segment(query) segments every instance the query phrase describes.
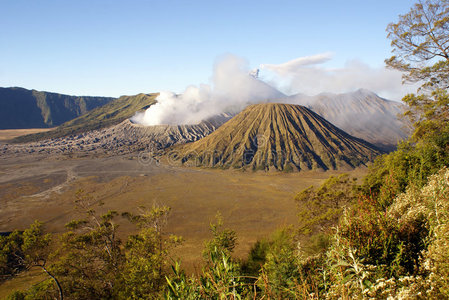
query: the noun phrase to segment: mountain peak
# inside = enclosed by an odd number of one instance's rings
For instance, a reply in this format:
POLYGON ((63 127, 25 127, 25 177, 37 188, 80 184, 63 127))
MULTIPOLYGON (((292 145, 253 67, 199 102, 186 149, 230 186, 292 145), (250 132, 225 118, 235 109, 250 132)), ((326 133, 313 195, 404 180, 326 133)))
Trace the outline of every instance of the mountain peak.
POLYGON ((283 170, 338 169, 342 167, 355 167, 368 162, 381 152, 365 141, 353 137, 334 126, 315 113, 300 105, 273 103, 251 105, 210 135, 196 142, 173 148, 170 154, 171 161, 178 161, 183 164, 208 167, 237 168, 260 170, 283 170))
POLYGON ((373 95, 378 96, 377 94, 372 91, 365 88, 360 88, 358 89, 353 93, 355 93, 365 95, 373 95))

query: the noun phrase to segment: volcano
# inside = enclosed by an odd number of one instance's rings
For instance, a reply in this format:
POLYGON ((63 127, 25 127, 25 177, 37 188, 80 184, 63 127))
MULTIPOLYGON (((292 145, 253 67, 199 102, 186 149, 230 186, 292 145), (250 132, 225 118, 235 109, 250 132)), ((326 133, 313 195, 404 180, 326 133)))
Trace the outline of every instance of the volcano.
POLYGON ((325 170, 356 167, 372 161, 375 157, 383 152, 362 139, 356 138, 336 127, 317 114, 303 106, 298 105, 274 103, 252 104, 211 134, 195 142, 174 147, 166 154, 171 162, 192 166, 261 170, 272 170, 293 171, 319 169, 325 170))
POLYGON ((406 111, 406 106, 398 102, 387 100, 368 90, 364 89, 360 89, 353 92, 341 94, 323 93, 313 96, 308 96, 299 94, 279 99, 280 102, 303 105, 315 112, 341 129, 354 136, 366 140, 382 150, 389 151, 395 150, 399 141, 406 139, 410 133, 410 125, 406 120, 399 117, 406 111))

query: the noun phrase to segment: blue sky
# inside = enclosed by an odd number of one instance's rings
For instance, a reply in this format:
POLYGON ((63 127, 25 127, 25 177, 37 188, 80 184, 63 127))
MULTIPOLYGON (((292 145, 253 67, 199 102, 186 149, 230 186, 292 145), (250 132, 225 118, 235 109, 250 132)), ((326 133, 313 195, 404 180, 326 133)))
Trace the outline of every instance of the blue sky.
POLYGON ((374 68, 382 67, 384 59, 390 56, 390 47, 385 31, 387 24, 397 20, 397 15, 406 13, 415 2, 402 0, 328 1, 259 1, 230 0, 216 1, 134 0, 124 1, 102 0, 51 1, 39 0, 0 0, 1 13, 0 22, 0 87, 17 86, 77 95, 94 95, 115 96, 165 90, 181 92, 190 84, 208 83, 216 57, 229 53, 248 59, 251 68, 263 64, 279 64, 299 57, 332 51, 334 57, 324 64, 330 68, 340 68, 348 61, 355 59, 374 68))

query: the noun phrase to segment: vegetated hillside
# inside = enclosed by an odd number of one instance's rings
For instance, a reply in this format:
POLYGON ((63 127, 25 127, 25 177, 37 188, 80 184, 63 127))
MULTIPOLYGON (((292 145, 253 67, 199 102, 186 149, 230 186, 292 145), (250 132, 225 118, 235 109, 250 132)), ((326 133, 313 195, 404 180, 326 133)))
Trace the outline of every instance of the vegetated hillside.
POLYGON ((32 90, 28 90, 23 88, 12 87, 10 88, 0 88, 0 129, 46 128, 57 126, 65 122, 75 118, 97 107, 102 106, 115 99, 110 97, 100 97, 72 96, 61 94, 32 90))
POLYGON ((379 148, 388 151, 394 150, 398 142, 407 138, 410 132, 407 122, 398 116, 404 113, 405 105, 398 102, 387 100, 366 89, 360 89, 354 92, 340 94, 324 93, 313 96, 309 96, 298 94, 279 101, 302 105, 306 106, 323 117, 327 120, 348 133, 356 137, 361 138, 373 144, 379 148))
POLYGON ((145 109, 155 103, 155 99, 158 94, 140 94, 132 96, 123 96, 110 102, 102 107, 99 107, 79 117, 69 121, 61 125, 52 131, 19 137, 13 140, 15 142, 21 143, 53 138, 57 138, 69 135, 82 133, 118 124, 134 115, 137 111, 145 109))
POLYGON ((251 105, 210 135, 196 142, 175 147, 168 154, 170 161, 178 161, 184 164, 198 166, 231 168, 249 168, 255 170, 268 170, 272 169, 288 171, 318 169, 337 169, 343 167, 355 167, 366 163, 370 161, 381 152, 369 143, 351 136, 333 125, 314 112, 302 106, 296 105, 267 103, 251 105))

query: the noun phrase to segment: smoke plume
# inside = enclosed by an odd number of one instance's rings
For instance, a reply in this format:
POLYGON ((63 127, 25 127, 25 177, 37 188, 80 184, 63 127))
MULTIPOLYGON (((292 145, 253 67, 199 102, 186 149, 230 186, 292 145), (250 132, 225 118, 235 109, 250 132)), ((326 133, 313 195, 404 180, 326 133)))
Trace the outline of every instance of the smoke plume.
POLYGON ((367 89, 389 99, 400 100, 405 94, 414 91, 415 87, 402 85, 401 72, 387 69, 383 67, 373 68, 359 61, 349 61, 341 68, 327 68, 322 65, 332 59, 332 53, 323 53, 315 55, 297 58, 281 64, 264 64, 260 65, 262 76, 270 85, 259 79, 259 69, 250 70, 247 60, 231 55, 224 56, 215 63, 211 84, 204 84, 197 86, 189 86, 180 96, 172 92, 161 92, 157 99, 157 103, 148 108, 145 112, 137 113, 131 120, 136 123, 147 125, 158 125, 162 124, 177 125, 197 124, 204 120, 224 112, 237 113, 249 104, 267 102, 273 100, 277 102, 282 101, 286 94, 300 93, 310 95, 315 95, 323 92, 340 93, 352 92, 361 88, 367 89))
POLYGON ((211 85, 205 84, 198 86, 189 86, 181 95, 177 95, 171 92, 161 92, 157 99, 157 103, 148 108, 145 112, 136 114, 131 120, 134 122, 145 125, 154 125, 167 124, 171 125, 186 124, 196 124, 213 116, 227 111, 237 112, 244 108, 248 104, 255 103, 266 102, 270 99, 274 99, 286 96, 262 81, 258 80, 252 71, 251 73, 247 62, 243 59, 232 55, 227 55, 218 61, 215 65, 211 85))

